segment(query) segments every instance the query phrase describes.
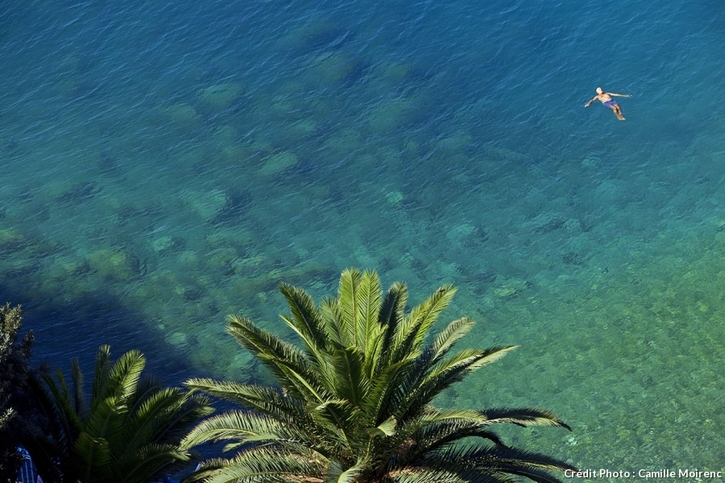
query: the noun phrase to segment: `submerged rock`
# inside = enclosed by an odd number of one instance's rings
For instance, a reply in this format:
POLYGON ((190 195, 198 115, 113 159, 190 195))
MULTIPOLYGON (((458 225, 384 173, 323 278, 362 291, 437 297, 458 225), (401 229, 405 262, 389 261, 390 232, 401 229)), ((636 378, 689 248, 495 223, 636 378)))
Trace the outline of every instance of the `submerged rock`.
POLYGON ((178 331, 169 334, 165 337, 165 341, 170 345, 178 349, 183 349, 189 346, 189 342, 188 337, 186 333, 178 331))
POLYGON ((344 87, 349 87, 361 81, 370 70, 370 64, 363 59, 355 57, 350 57, 341 53, 335 52, 326 52, 313 58, 307 63, 311 74, 315 80, 325 84, 335 84, 344 87))
POLYGON ((245 190, 229 189, 227 190, 213 190, 205 192, 191 192, 184 195, 185 201, 202 219, 205 223, 219 224, 223 224, 237 221, 246 211, 252 200, 251 194, 245 190))
POLYGON ((177 103, 159 108, 159 113, 164 117, 180 125, 195 125, 200 122, 201 119, 195 108, 188 104, 184 103, 177 103))
POLYGON ((93 271, 106 278, 110 278, 120 281, 126 280, 145 273, 145 263, 141 260, 123 251, 110 249, 101 249, 90 253, 87 258, 88 264, 93 271))
POLYGON ((601 163, 601 159, 597 156, 593 155, 587 155, 582 159, 581 164, 582 167, 588 169, 594 169, 598 167, 601 163))
POLYGON ((385 100, 369 111, 367 118, 370 127, 375 131, 379 132, 388 131, 397 127, 404 122, 411 114, 414 111, 415 105, 412 99, 401 97, 385 100))
POLYGON ((81 203, 93 197, 100 192, 100 189, 95 181, 77 182, 57 197, 57 200, 64 203, 75 204, 81 203))
POLYGON ((116 177, 120 176, 122 172, 120 168, 116 157, 111 155, 112 154, 104 153, 98 157, 96 161, 96 165, 101 174, 108 176, 116 177))
POLYGON ((88 261, 72 253, 69 253, 55 258, 49 272, 51 275, 56 275, 59 277, 66 277, 70 275, 77 276, 86 274, 91 268, 88 261))
POLYGON ((262 176, 272 176, 280 173, 285 170, 294 166, 298 163, 298 159, 295 154, 287 151, 283 151, 268 158, 257 173, 262 176))
POLYGON ((385 197, 387 202, 391 205, 395 206, 400 204, 405 199, 404 195, 401 191, 396 190, 390 191, 385 193, 385 197))
POLYGON ((225 201, 217 211, 210 221, 216 224, 221 224, 234 221, 244 214, 245 210, 251 202, 252 198, 250 193, 244 190, 227 190, 225 193, 225 201))
POLYGON ((198 95, 198 99, 201 106, 209 110, 217 112, 225 110, 232 106, 237 99, 242 95, 243 89, 240 84, 232 82, 210 86, 199 91, 198 95))
POLYGON ((447 153, 456 152, 461 150, 471 145, 472 137, 470 133, 463 131, 459 131, 440 140, 436 144, 437 148, 447 153))
POLYGON ((508 300, 516 298, 525 290, 529 288, 532 284, 525 280, 513 278, 510 278, 503 281, 503 282, 493 289, 494 295, 504 300, 508 300))
POLYGON ((203 221, 208 222, 212 221, 216 215, 224 206, 227 202, 227 198, 226 193, 222 190, 213 190, 201 192, 186 192, 183 196, 185 202, 201 217, 203 221))
POLYGON ((160 255, 163 255, 172 252, 180 251, 184 249, 186 244, 186 240, 180 237, 170 236, 164 236, 154 240, 151 244, 151 247, 154 252, 160 255))
POLYGON ((355 37, 355 32, 345 25, 328 18, 321 17, 314 18, 300 27, 292 30, 280 41, 280 47, 285 48, 293 49, 302 54, 310 53, 319 50, 328 50, 337 49, 349 42, 355 37))
POLYGON ((18 230, 14 228, 0 229, 0 254, 7 254, 24 249, 29 243, 25 236, 18 230))

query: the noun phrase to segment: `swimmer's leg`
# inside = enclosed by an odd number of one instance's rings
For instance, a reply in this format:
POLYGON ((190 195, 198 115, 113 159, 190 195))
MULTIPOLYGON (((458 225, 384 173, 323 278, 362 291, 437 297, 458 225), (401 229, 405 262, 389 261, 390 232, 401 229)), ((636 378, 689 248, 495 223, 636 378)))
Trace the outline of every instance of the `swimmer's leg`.
POLYGON ((616 117, 621 121, 625 120, 620 107, 618 106, 620 105, 615 105, 611 107, 616 117))

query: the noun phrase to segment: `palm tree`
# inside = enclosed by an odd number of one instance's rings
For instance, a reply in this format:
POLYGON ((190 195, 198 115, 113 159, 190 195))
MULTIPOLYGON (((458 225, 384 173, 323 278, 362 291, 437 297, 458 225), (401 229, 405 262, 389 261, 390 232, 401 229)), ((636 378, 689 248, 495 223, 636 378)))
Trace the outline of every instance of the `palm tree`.
POLYGON ((134 350, 124 353, 114 364, 111 359, 109 346, 103 345, 98 350, 90 398, 85 394, 83 377, 77 358, 71 361, 71 386, 59 368, 54 374, 43 370, 35 381, 37 400, 47 419, 48 425, 43 434, 37 436, 27 445, 45 482, 144 483, 185 467, 193 457, 188 449, 182 449, 178 442, 199 420, 212 413, 208 398, 192 394, 180 388, 164 388, 157 379, 150 376, 140 377, 147 361, 140 352, 134 350))
POLYGON ((307 292, 283 283, 279 286, 290 307, 291 315, 281 317, 301 340, 303 348, 291 345, 240 316, 229 316, 228 332, 267 367, 277 379, 279 387, 268 387, 207 379, 190 379, 186 386, 242 405, 242 409, 215 416, 200 423, 181 443, 188 447, 211 441, 230 441, 225 450, 238 449, 236 457, 206 461, 190 479, 212 483, 252 481, 370 483, 395 482, 512 482, 515 474, 539 482, 558 481, 549 470, 575 469, 561 460, 507 446, 489 427, 497 423, 511 423, 522 426, 541 425, 569 427, 550 412, 537 409, 438 409, 430 404, 443 390, 485 365, 499 359, 516 346, 501 346, 483 350, 465 349, 449 356, 450 349, 473 327, 473 321, 465 317, 452 322, 427 343, 427 335, 442 310, 450 303, 456 289, 446 284, 406 315, 407 287, 395 282, 383 297, 377 273, 352 270, 342 272, 337 299, 325 298, 317 308, 307 292))

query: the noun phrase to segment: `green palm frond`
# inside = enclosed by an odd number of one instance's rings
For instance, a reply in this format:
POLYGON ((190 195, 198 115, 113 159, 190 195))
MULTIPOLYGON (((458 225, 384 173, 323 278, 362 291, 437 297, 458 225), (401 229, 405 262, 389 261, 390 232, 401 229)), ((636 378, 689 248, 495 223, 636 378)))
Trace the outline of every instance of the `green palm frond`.
POLYGON ((277 378, 282 386, 296 396, 302 398, 314 398, 320 402, 324 401, 325 396, 322 383, 318 380, 319 374, 313 370, 307 357, 300 349, 293 345, 285 342, 272 334, 255 326, 252 322, 242 317, 229 316, 228 331, 237 341, 241 345, 252 352, 277 378))
POLYGON ((103 390, 99 393, 98 398, 94 403, 100 403, 107 398, 117 398, 119 403, 128 404, 130 396, 136 393, 137 386, 146 363, 145 357, 138 350, 131 350, 121 355, 111 368, 103 384, 103 390))
POLYGON ((199 390, 211 395, 239 404, 247 408, 255 410, 281 420, 294 420, 301 422, 308 420, 309 416, 300 400, 285 396, 277 389, 243 384, 230 381, 217 381, 212 379, 201 378, 188 380, 183 384, 193 390, 199 390))
POLYGON ((344 334, 342 318, 342 314, 337 299, 330 296, 322 299, 319 305, 319 310, 325 325, 325 330, 328 335, 329 340, 338 347, 344 347, 348 345, 344 342, 347 336, 344 334))
POLYGON ((126 414, 126 406, 118 398, 112 397, 108 397, 101 402, 95 405, 94 409, 83 422, 83 431, 95 439, 114 440, 123 434, 124 425, 124 421, 126 414))
POLYGON ((335 350, 331 355, 331 362, 334 368, 335 377, 332 382, 333 386, 330 390, 339 398, 345 399, 355 406, 360 406, 367 395, 368 391, 370 387, 370 383, 364 371, 365 360, 364 355, 359 348, 353 346, 347 348, 335 350))
MULTIPOLYGON (((178 443, 181 439, 199 420, 212 414, 215 410, 211 403, 210 398, 199 394, 191 394, 185 391, 182 395, 177 395, 178 399, 172 404, 162 404, 161 406, 166 408, 164 411, 162 420, 164 424, 159 426, 159 431, 153 434, 153 440, 160 442, 169 442, 178 443)), ((176 391, 182 391, 178 388, 172 388, 176 391)))
POLYGON ((358 303, 359 294, 358 289, 362 275, 358 270, 352 269, 346 269, 341 274, 338 291, 338 302, 341 318, 341 325, 340 332, 342 337, 342 341, 345 346, 357 345, 359 341, 357 334, 357 319, 359 314, 358 303))
POLYGON ((325 482, 336 483, 355 483, 360 475, 364 473, 368 462, 363 460, 364 461, 359 461, 354 465, 346 468, 337 461, 333 462, 337 464, 331 464, 326 473, 325 478, 325 482))
MULTIPOLYGON (((513 465, 503 465, 499 468, 499 472, 495 476, 510 474, 521 476, 538 483, 562 483, 562 480, 547 471, 528 466, 512 464, 513 465)), ((556 468, 556 470, 565 471, 561 468, 556 468)), ((511 479, 506 481, 519 481, 511 479)))
POLYGON ((499 358, 505 355, 506 351, 513 349, 513 345, 508 347, 497 347, 485 350, 473 349, 464 349, 455 354, 451 357, 429 366, 424 377, 420 380, 419 384, 422 390, 427 385, 436 383, 436 381, 454 379, 460 380, 465 375, 475 370, 483 364, 495 357, 499 358))
POLYGON ((188 448, 204 443, 231 440, 236 440, 244 443, 266 441, 305 440, 307 435, 297 429, 293 421, 281 421, 256 413, 244 411, 232 411, 208 418, 197 425, 181 442, 181 447, 188 448))
POLYGON ((262 447, 250 447, 231 459, 215 459, 204 462, 199 470, 189 477, 189 481, 194 482, 217 483, 228 483, 235 482, 239 483, 278 482, 312 482, 324 483, 323 479, 314 479, 324 472, 326 465, 326 460, 322 457, 313 453, 295 454, 276 448, 262 447))
POLYGON ((468 425, 463 422, 452 422, 446 425, 440 424, 428 431, 426 435, 419 434, 419 439, 421 443, 421 450, 411 455, 413 457, 439 450, 444 447, 454 444, 460 444, 463 438, 476 438, 487 441, 497 446, 505 446, 503 440, 494 432, 482 429, 476 425, 468 425), (439 430, 437 434, 432 431, 439 430))
POLYGON ((313 413, 313 417, 317 424, 319 429, 331 440, 328 442, 335 446, 348 449, 359 450, 365 443, 363 433, 365 426, 365 419, 357 407, 345 400, 330 400, 314 408, 313 413))
POLYGON ((405 319, 405 309, 408 298, 407 286, 403 283, 395 282, 389 289, 382 302, 378 317, 379 324, 383 332, 381 339, 380 349, 375 374, 390 364, 395 364, 393 348, 395 344, 396 337, 400 330, 400 326, 405 319))
POLYGON ((80 418, 84 418, 87 414, 88 409, 87 400, 84 389, 84 377, 80 368, 79 362, 77 358, 71 359, 71 377, 73 388, 73 393, 74 413, 78 415, 80 418))
POLYGON ((403 321, 405 315, 404 312, 408 298, 408 292, 406 284, 399 282, 395 282, 389 289, 384 298, 381 304, 378 319, 381 326, 388 329, 391 335, 398 332, 397 324, 403 321))
POLYGON ((147 444, 133 452, 128 452, 121 457, 116 459, 114 466, 114 473, 110 481, 121 483, 130 483, 154 481, 163 477, 167 474, 176 472, 184 469, 192 459, 191 455, 186 451, 180 450, 176 444, 147 444))
POLYGON ((394 416, 389 416, 387 419, 377 426, 369 431, 372 436, 392 436, 396 434, 397 421, 394 416))
POLYGON ((435 363, 444 357, 456 343, 460 339, 467 335, 474 325, 474 321, 466 317, 452 321, 440 334, 439 333, 431 344, 430 349, 433 355, 431 362, 435 363))
POLYGON ((403 427, 407 434, 403 437, 408 437, 418 442, 416 449, 410 453, 410 458, 414 458, 420 455, 434 451, 452 443, 457 443, 466 438, 477 438, 485 440, 497 445, 504 445, 503 441, 494 433, 488 429, 488 419, 475 410, 461 410, 433 411, 429 410, 403 427))
POLYGON ((503 446, 457 445, 459 446, 449 446, 441 450, 425 454, 413 465, 443 469, 462 475, 478 474, 480 478, 490 477, 507 478, 511 475, 523 476, 537 482, 560 482, 550 471, 576 470, 576 468, 566 462, 541 454, 503 446))
POLYGON ((178 388, 161 388, 149 397, 124 419, 123 436, 118 438, 123 440, 123 448, 126 453, 135 451, 152 441, 161 442, 180 441, 194 423, 212 412, 209 399, 195 395, 191 395, 178 388))
MULTIPOLYGON (((436 470, 431 468, 417 467, 419 468, 407 469, 404 471, 392 472, 386 475, 381 479, 381 483, 469 483, 473 481, 484 483, 492 483, 499 480, 491 480, 464 478, 454 473, 442 470, 436 470)), ((513 480, 508 480, 512 483, 517 483, 513 480)))
POLYGON ((420 357, 411 357, 388 366, 381 371, 373 382, 368 401, 375 404, 373 412, 377 415, 376 418, 379 422, 392 414, 399 418, 410 408, 405 404, 420 378, 424 376, 424 368, 425 364, 421 364, 420 357))
POLYGON ((136 412, 140 406, 159 391, 163 389, 163 385, 162 381, 151 375, 145 374, 140 378, 133 396, 132 405, 129 409, 130 414, 136 412))
POLYGON ((544 471, 554 471, 577 470, 574 466, 561 460, 542 454, 505 446, 494 446, 470 451, 468 460, 473 466, 486 469, 492 466, 498 470, 527 477, 536 481, 560 481, 548 475, 549 480, 541 480, 531 477, 544 471))
POLYGON ((453 384, 462 380, 465 376, 490 363, 500 359, 518 346, 497 346, 486 350, 464 349, 450 358, 440 362, 431 368, 429 373, 425 375, 416 385, 407 398, 408 403, 402 403, 406 406, 410 405, 412 410, 427 404, 442 392, 453 384))
POLYGON ((531 408, 490 408, 478 412, 488 419, 489 424, 510 423, 522 426, 556 426, 563 427, 571 431, 571 427, 563 422, 554 414, 546 410, 531 408))
POLYGON ((104 345, 99 348, 96 357, 96 361, 93 384, 92 385, 91 401, 93 402, 102 400, 104 398, 105 386, 108 381, 108 376, 110 372, 112 364, 109 345, 104 345))
POLYGON ((108 475, 111 471, 110 467, 112 459, 111 451, 107 440, 95 436, 84 431, 80 433, 76 440, 73 453, 70 456, 70 461, 78 470, 76 477, 79 481, 88 482, 102 480, 102 477, 108 475))
POLYGON ((450 303, 457 290, 450 285, 445 285, 432 294, 428 299, 421 304, 413 308, 408 316, 404 318, 395 335, 394 356, 393 360, 400 360, 415 352, 419 351, 423 343, 428 332, 437 319, 440 314, 450 303))
POLYGON ((53 424, 51 430, 54 436, 55 441, 64 452, 69 452, 77 435, 81 432, 83 425, 82 419, 75 411, 75 405, 64 376, 62 370, 58 369, 55 373, 55 377, 42 370, 38 374, 42 382, 34 381, 41 404, 49 415, 53 424))
POLYGON ((315 353, 329 348, 328 334, 325 330, 325 324, 319 311, 316 307, 312 298, 303 290, 294 287, 285 283, 280 283, 280 291, 287 301, 292 315, 292 319, 283 316, 283 320, 301 337, 310 352, 315 353))
POLYGON ((372 378, 381 342, 382 329, 379 324, 378 320, 381 302, 382 292, 380 281, 375 272, 365 271, 361 278, 358 289, 358 296, 356 338, 356 345, 363 351, 365 363, 365 373, 367 378, 372 378))

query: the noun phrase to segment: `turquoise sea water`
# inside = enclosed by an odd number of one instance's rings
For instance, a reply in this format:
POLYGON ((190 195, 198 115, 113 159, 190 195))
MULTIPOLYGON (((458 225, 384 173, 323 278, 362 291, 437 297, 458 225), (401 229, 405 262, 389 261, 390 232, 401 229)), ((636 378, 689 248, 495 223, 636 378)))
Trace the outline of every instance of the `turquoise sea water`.
POLYGON ((71 2, 30 0, 0 6, 0 299, 23 304, 26 326, 37 333, 36 358, 64 365, 75 355, 90 364, 98 344, 111 343, 115 354, 136 347, 148 354, 151 370, 174 384, 195 373, 238 379, 260 375, 224 332, 225 315, 237 312, 287 335, 277 317, 285 306, 275 287, 283 279, 320 296, 334 293, 340 270, 350 266, 378 269, 384 283, 407 281, 415 304, 445 282, 461 288, 444 321, 466 314, 479 321, 469 345, 520 344, 521 348, 444 396, 440 404, 467 406, 538 406, 552 410, 573 426, 573 433, 546 429, 506 431, 507 440, 534 449, 546 448, 584 468, 722 470, 725 453, 723 362, 725 263, 725 106, 722 102, 725 14, 718 2, 540 2, 430 2, 185 1, 71 2), (620 122, 599 103, 583 109, 597 87, 634 96, 619 102, 628 121, 620 122))

